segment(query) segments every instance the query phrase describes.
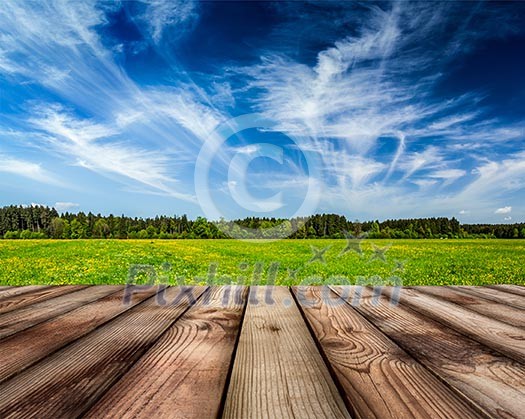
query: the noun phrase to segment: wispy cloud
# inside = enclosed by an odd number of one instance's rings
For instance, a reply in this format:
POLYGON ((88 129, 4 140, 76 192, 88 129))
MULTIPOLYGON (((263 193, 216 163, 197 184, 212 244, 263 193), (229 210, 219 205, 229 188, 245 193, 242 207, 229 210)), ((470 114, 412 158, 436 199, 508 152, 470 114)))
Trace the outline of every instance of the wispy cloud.
POLYGON ((145 24, 152 39, 156 42, 160 42, 165 31, 170 28, 174 28, 180 29, 181 24, 191 24, 193 20, 198 19, 197 6, 197 2, 190 0, 149 0, 145 2, 145 10, 141 17, 145 24))
MULTIPOLYGON (((60 2, 28 4, 8 2, 0 6, 0 21, 3 34, 0 38, 0 70, 20 81, 44 86, 68 104, 67 109, 60 105, 40 101, 39 106, 25 105, 29 123, 46 134, 39 146, 45 146, 63 157, 72 157, 75 164, 125 183, 133 182, 163 192, 168 196, 195 202, 191 185, 178 184, 181 176, 177 171, 182 162, 191 162, 205 138, 223 117, 214 109, 202 101, 203 91, 196 91, 197 87, 180 82, 178 86, 138 86, 117 63, 115 54, 102 40, 96 29, 108 23, 103 8, 94 3, 60 2), (79 117, 79 112, 90 117, 79 117)), ((191 2, 153 1, 144 4, 144 17, 150 26, 152 38, 157 41, 167 27, 173 28, 191 17, 196 6, 191 2)), ((24 121, 19 119, 16 123, 23 125, 24 121)))
POLYGON ((13 174, 27 178, 40 183, 44 183, 54 185, 56 186, 61 185, 63 186, 63 182, 58 179, 51 173, 42 167, 41 164, 31 162, 6 156, 0 154, 0 172, 13 174))
POLYGON ((168 160, 164 155, 158 152, 133 147, 121 140, 114 140, 120 133, 112 127, 86 120, 80 120, 66 113, 62 108, 56 106, 39 111, 39 117, 30 120, 38 128, 48 134, 48 145, 59 154, 74 157, 76 165, 107 175, 117 175, 164 192, 175 198, 193 200, 192 196, 178 192, 171 186, 175 182, 167 173, 168 160))
MULTIPOLYGON (((402 13, 400 4, 396 4, 389 10, 372 8, 357 36, 347 37, 335 42, 333 46, 319 52, 315 66, 308 66, 281 55, 263 55, 259 65, 242 69, 243 74, 250 76, 249 86, 261 93, 255 98, 255 107, 269 117, 280 122, 277 128, 293 134, 310 136, 314 138, 340 138, 355 151, 362 153, 368 151, 381 136, 397 136, 411 126, 449 107, 451 103, 429 103, 427 92, 434 79, 422 79, 415 84, 408 76, 419 69, 415 67, 421 59, 415 54, 399 54, 408 43, 406 34, 402 34, 402 21, 408 17, 413 18, 405 9, 402 13)), ((423 57, 426 61, 431 57, 423 57)))
MULTIPOLYGON (((519 30, 509 13, 484 13, 485 3, 469 9, 455 2, 330 3, 310 4, 296 3, 273 5, 282 15, 268 33, 246 48, 246 57, 236 62, 225 47, 223 64, 207 62, 202 71, 191 57, 189 68, 184 68, 185 47, 198 45, 205 52, 205 43, 182 44, 199 24, 201 11, 211 5, 186 0, 121 3, 64 1, 27 3, 8 0, 0 4, 0 82, 13 87, 6 111, 0 117, 0 131, 9 147, 36 148, 58 165, 81 167, 134 191, 193 203, 193 166, 200 149, 215 128, 234 115, 256 111, 275 124, 274 129, 290 136, 305 150, 318 156, 323 210, 379 216, 456 213, 467 207, 474 218, 482 211, 494 218, 494 209, 516 202, 507 198, 522 190, 525 183, 523 145, 525 121, 496 113, 487 103, 488 90, 480 89, 452 94, 440 92, 452 69, 451 63, 461 52, 474 50, 479 42, 519 30), (296 34, 298 26, 313 28, 296 34), (119 40, 119 32, 132 30, 119 40)), ((289 195, 296 185, 307 183, 302 165, 285 159, 287 170, 249 178, 246 185, 269 189, 280 185, 289 195)), ((56 181, 40 161, 21 160, 10 155, 8 148, 0 158, 1 171, 48 183, 56 181)), ((221 159, 230 152, 256 155, 259 135, 244 134, 221 150, 221 159)))
MULTIPOLYGON (((447 203, 457 193, 457 201, 479 189, 479 199, 494 181, 485 177, 469 176, 455 150, 460 143, 471 149, 486 147, 491 143, 502 143, 524 138, 523 123, 506 124, 496 118, 483 116, 485 109, 478 105, 484 94, 472 92, 444 100, 436 99, 431 93, 440 80, 450 58, 448 46, 459 39, 470 44, 486 36, 485 27, 473 34, 474 39, 464 40, 465 34, 460 31, 440 48, 424 50, 420 47, 430 36, 443 36, 443 28, 447 21, 447 5, 419 4, 416 11, 407 3, 397 2, 382 9, 375 6, 369 8, 366 17, 358 21, 356 35, 340 38, 330 47, 318 52, 316 64, 308 65, 283 54, 264 53, 258 65, 240 69, 240 73, 248 76, 248 85, 254 93, 253 106, 269 118, 278 122, 276 129, 298 137, 321 155, 329 176, 337 181, 335 186, 328 181, 325 190, 333 190, 333 194, 348 197, 353 194, 364 200, 387 202, 394 191, 405 197, 414 195, 409 185, 415 184, 421 187, 418 198, 426 208, 435 205, 436 196, 425 196, 431 186, 441 185, 447 203), (384 142, 396 143, 396 152, 378 155, 373 152, 384 142), (448 190, 461 178, 472 183, 462 189, 448 190), (383 184, 379 185, 377 175, 384 173, 383 184), (430 137, 436 145, 427 145, 430 137), (387 182, 398 182, 395 187, 387 182)), ((355 207, 356 197, 348 209, 355 207)), ((519 171, 514 165, 509 171, 519 171)), ((507 167, 505 162, 495 164, 507 167)))
POLYGON ((430 173, 427 177, 433 178, 440 179, 444 180, 444 185, 448 185, 452 183, 462 177, 466 175, 466 171, 461 169, 448 169, 444 170, 440 170, 430 173))

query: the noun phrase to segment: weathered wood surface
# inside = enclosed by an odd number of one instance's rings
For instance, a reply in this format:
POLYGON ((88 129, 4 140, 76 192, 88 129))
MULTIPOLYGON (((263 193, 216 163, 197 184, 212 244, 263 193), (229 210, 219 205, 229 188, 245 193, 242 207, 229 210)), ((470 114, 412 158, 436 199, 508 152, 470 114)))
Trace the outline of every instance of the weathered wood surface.
POLYGON ((520 309, 487 299, 471 294, 459 291, 455 287, 425 286, 411 287, 424 293, 441 298, 449 302, 455 303, 468 309, 491 318, 502 321, 513 326, 525 327, 525 310, 520 309))
POLYGON ((128 304, 123 304, 124 292, 112 292, 107 296, 96 301, 22 331, 0 341, 0 352, 2 359, 0 366, 0 382, 4 381, 68 344, 78 339, 131 308, 157 293, 159 289, 153 287, 147 289, 134 291, 132 298, 128 304))
POLYGON ((332 287, 287 288, 283 287, 170 287, 132 287, 132 299, 120 286, 0 287, 0 417, 79 417, 262 418, 410 417, 414 418, 523 417, 525 396, 525 331, 521 304, 525 287, 505 286, 462 288, 404 288, 397 306, 389 301, 399 288, 332 287))
MULTIPOLYGON (((400 295, 400 302, 427 316, 431 317, 493 349, 519 362, 525 360, 525 338, 523 329, 516 327, 469 310, 460 306, 426 294, 414 289, 403 289, 400 295)), ((393 288, 384 287, 383 292, 388 296, 392 296, 393 288)))
POLYGON ((486 289, 482 287, 466 286, 457 286, 459 287, 454 287, 457 291, 466 293, 468 295, 473 295, 493 301, 499 303, 518 308, 518 309, 525 310, 525 297, 502 291, 495 289, 486 289))
POLYGON ((221 402, 246 300, 248 288, 226 286, 209 289, 189 311, 177 321, 117 384, 89 411, 85 417, 100 418, 131 418, 139 416, 161 418, 181 417, 186 418, 215 418, 219 412, 221 402))
POLYGON ((10 295, 0 299, 0 314, 25 307, 39 302, 73 292, 86 288, 86 286, 53 286, 51 287, 38 287, 27 292, 25 292, 19 295, 10 295))
POLYGON ((525 296, 525 286, 513 285, 495 285, 494 286, 490 286, 486 287, 489 288, 514 294, 518 295, 525 296))
MULTIPOLYGON (((182 293, 178 288, 168 288, 163 296, 169 303, 160 306, 157 298, 153 297, 123 314, 110 323, 96 330, 5 382, 1 387, 0 414, 1 418, 27 416, 30 412, 31 416, 52 418, 65 417, 75 417, 82 414, 116 382, 190 305, 189 299, 180 299, 175 305, 170 302, 182 293)), ((193 291, 192 300, 204 292, 204 287, 196 287, 193 291)))
POLYGON ((480 413, 463 397, 446 386, 424 367, 378 330, 369 322, 328 288, 310 288, 295 287, 294 292, 340 384, 344 390, 349 405, 353 406, 355 416, 361 418, 408 417, 420 416, 459 417, 480 417, 480 413))
POLYGON ((223 418, 343 418, 349 416, 342 399, 296 305, 294 300, 288 289, 283 287, 251 287, 250 297, 246 311, 227 396, 223 418), (271 297, 273 303, 266 300, 267 291, 272 291, 271 297))
POLYGON ((122 289, 122 286, 92 286, 72 293, 63 295, 34 304, 12 311, 0 315, 0 338, 3 338, 23 330, 54 317, 58 315, 62 314, 116 292, 122 289))
POLYGON ((37 290, 41 290, 45 288, 49 288, 49 286, 25 286, 17 287, 5 286, 0 288, 0 301, 6 297, 19 295, 37 290))
MULTIPOLYGON (((372 289, 364 289, 359 304, 353 307, 383 333, 395 342, 419 362, 466 396, 492 417, 521 418, 525 409, 525 366, 502 355, 428 317, 402 305, 392 305, 390 300, 382 294, 376 303, 372 289)), ((340 294, 344 294, 339 287, 333 289, 340 294)), ((350 292, 350 302, 354 292, 350 292)))

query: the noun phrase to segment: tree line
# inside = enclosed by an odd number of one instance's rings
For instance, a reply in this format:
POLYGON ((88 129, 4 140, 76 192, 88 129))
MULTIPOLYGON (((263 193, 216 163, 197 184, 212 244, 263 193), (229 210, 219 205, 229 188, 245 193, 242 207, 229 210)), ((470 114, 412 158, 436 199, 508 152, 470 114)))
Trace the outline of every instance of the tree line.
POLYGON ((0 207, 0 238, 9 239, 37 239, 42 238, 65 239, 111 238, 118 239, 191 239, 200 238, 213 239, 233 237, 255 238, 285 237, 298 239, 315 238, 345 238, 345 231, 357 235, 365 233, 368 238, 402 239, 445 238, 525 238, 525 223, 505 224, 460 224, 458 220, 443 217, 435 218, 409 219, 361 222, 348 220, 345 216, 334 214, 319 214, 308 217, 296 217, 291 219, 252 217, 232 221, 220 220, 214 223, 202 217, 191 220, 186 215, 176 216, 159 216, 152 218, 144 218, 86 213, 58 213, 56 209, 44 206, 12 206, 0 207))

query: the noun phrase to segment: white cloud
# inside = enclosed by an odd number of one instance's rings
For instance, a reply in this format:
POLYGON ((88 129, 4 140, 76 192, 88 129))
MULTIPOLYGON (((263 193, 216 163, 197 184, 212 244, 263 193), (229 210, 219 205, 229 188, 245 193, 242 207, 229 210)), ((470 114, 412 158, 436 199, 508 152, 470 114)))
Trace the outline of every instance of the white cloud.
POLYGON ((256 144, 249 144, 249 145, 232 148, 232 151, 242 154, 254 154, 259 152, 260 151, 260 147, 256 144))
MULTIPOLYGON (((357 27, 358 35, 337 40, 333 46, 319 52, 315 66, 308 66, 281 55, 263 55, 260 65, 240 69, 250 77, 249 86, 262 92, 255 100, 255 106, 268 117, 278 122, 277 129, 297 135, 312 136, 316 141, 320 138, 338 138, 346 142, 355 151, 361 154, 367 152, 381 136, 400 136, 406 128, 451 107, 456 107, 459 103, 452 101, 432 104, 425 92, 435 80, 423 79, 415 83, 406 77, 418 67, 424 66, 431 58, 413 52, 407 54, 403 48, 411 42, 417 45, 418 39, 414 39, 414 32, 401 33, 411 20, 419 18, 401 3, 395 3, 391 10, 371 9, 368 21, 357 27)), ((464 117, 447 122, 448 126, 471 118, 464 117)), ((439 21, 432 21, 432 25, 439 26, 439 21)))
MULTIPOLYGON (((521 178, 520 162, 493 162, 499 169, 492 175, 473 176, 462 168, 466 156, 458 157, 457 148, 474 150, 524 138, 523 123, 505 124, 496 119, 484 119, 485 109, 479 105, 482 94, 469 92, 448 100, 437 101, 428 95, 441 76, 439 68, 446 65, 450 55, 420 48, 426 38, 442 32, 446 26, 448 5, 417 4, 418 10, 402 2, 395 2, 389 11, 371 7, 369 16, 354 23, 355 35, 337 40, 332 46, 318 52, 316 64, 307 65, 284 54, 263 53, 259 65, 239 69, 239 74, 248 76, 248 85, 255 94, 253 102, 255 108, 277 124, 276 129, 292 135, 301 142, 302 148, 318 152, 324 164, 328 178, 323 189, 328 197, 333 192, 335 207, 347 202, 346 212, 357 206, 371 206, 370 202, 382 202, 390 209, 394 192, 407 198, 398 204, 412 214, 405 202, 425 208, 428 213, 480 202, 480 208, 503 193, 522 187, 512 174, 521 178), (395 141, 398 147, 389 155, 375 153, 387 141, 395 141), (426 77, 413 77, 413 72, 431 68, 435 73, 426 77), (409 184, 418 184, 419 190, 415 194, 409 184), (464 180, 471 183, 460 188, 458 180, 464 180), (435 186, 439 188, 443 196, 437 196, 435 186), (434 144, 423 147, 423 141, 434 144), (383 173, 384 177, 380 184, 378 177, 383 173)), ((459 29, 457 36, 464 36, 459 29)))
POLYGON ((507 207, 498 208, 495 212, 495 214, 508 214, 512 212, 512 207, 510 206, 505 206, 507 207))
MULTIPOLYGON (((395 2, 388 11, 376 6, 368 7, 363 19, 356 19, 351 36, 344 36, 316 54, 315 61, 307 65, 294 59, 294 54, 264 52, 258 65, 238 69, 234 86, 242 83, 241 76, 248 76, 247 85, 234 92, 251 90, 248 94, 255 109, 277 123, 276 129, 295 136, 304 148, 319 153, 326 177, 322 197, 330 210, 340 209, 390 215, 412 213, 416 207, 425 215, 468 206, 475 213, 482 207, 487 214, 503 201, 502 196, 522 189, 525 182, 525 156, 517 154, 501 160, 492 155, 486 160, 476 159, 476 173, 467 175, 457 160, 458 150, 475 150, 486 157, 486 148, 524 138, 524 123, 504 124, 495 119, 483 119, 484 110, 479 104, 479 94, 469 94, 436 103, 428 94, 439 79, 440 53, 424 51, 421 41, 446 28, 446 5, 395 2), (395 143, 390 155, 377 153, 387 140, 395 143), (430 64, 437 70, 426 77, 413 77, 413 73, 428 69, 430 64), (458 192, 458 179, 468 179, 470 183, 458 192)), ((68 163, 74 163, 133 187, 192 201, 192 185, 183 169, 191 167, 202 143, 218 124, 228 118, 216 106, 227 107, 236 103, 228 77, 213 77, 209 93, 193 84, 188 73, 184 83, 170 80, 170 86, 143 87, 128 76, 115 57, 122 53, 122 45, 107 45, 96 32, 107 23, 103 9, 110 6, 92 2, 60 1, 48 3, 0 2, 0 72, 10 80, 42 86, 71 107, 66 110, 44 103, 38 109, 28 106, 31 122, 47 135, 38 139, 25 139, 60 156, 68 163)), ((154 0, 140 5, 147 33, 162 56, 163 42, 184 32, 196 20, 196 3, 154 0)), ((40 164, 0 156, 4 171, 51 183, 54 179, 40 164)), ((179 69, 176 60, 168 60, 176 76, 179 69)), ((261 187, 275 180, 261 178, 261 187)), ((283 179, 281 184, 294 185, 296 181, 283 179)))
POLYGON ((466 171, 459 169, 447 169, 445 170, 440 170, 433 172, 428 175, 430 177, 444 180, 444 185, 448 185, 454 182, 460 178, 466 175, 466 171))
POLYGON ((62 155, 74 157, 77 165, 105 175, 117 175, 129 180, 132 180, 164 192, 169 195, 184 200, 193 201, 193 196, 176 191, 173 186, 174 180, 168 175, 169 160, 160 152, 146 150, 131 146, 122 140, 118 141, 112 138, 120 134, 115 128, 87 120, 80 120, 68 114, 58 106, 38 111, 39 116, 30 120, 34 125, 49 135, 48 144, 56 152, 62 155))
POLYGON ((348 178, 354 188, 359 188, 369 180, 386 169, 386 165, 382 163, 373 160, 360 157, 349 157, 341 154, 341 160, 333 160, 331 169, 341 178, 348 178))
POLYGON ((422 151, 408 153, 403 156, 398 166, 404 173, 403 179, 407 179, 417 172, 423 169, 436 169, 444 166, 444 159, 439 149, 434 146, 429 146, 422 151))
POLYGON ((57 185, 61 185, 62 183, 46 170, 42 168, 41 164, 36 163, 25 160, 18 159, 7 156, 0 155, 0 172, 14 174, 20 176, 42 183, 57 185))
POLYGON ((148 125, 153 125, 157 122, 163 123, 162 118, 166 118, 169 120, 163 122, 167 125, 174 125, 173 122, 187 130, 201 141, 206 140, 209 135, 224 117, 213 107, 201 102, 197 98, 206 96, 204 92, 200 89, 191 89, 187 87, 175 88, 151 88, 142 90, 139 94, 132 98, 130 103, 126 108, 132 110, 140 109, 143 117, 142 122, 148 125))
POLYGON ((432 179, 411 179, 411 183, 413 183, 417 185, 422 189, 427 189, 439 183, 437 182, 439 181, 432 179))
POLYGON ((459 213, 461 215, 467 215, 471 212, 468 210, 460 210, 459 213))
MULTIPOLYGON (((0 69, 16 82, 38 84, 46 88, 68 105, 67 110, 49 103, 41 103, 36 107, 28 105, 31 124, 46 133, 46 137, 28 138, 26 144, 57 153, 66 159, 72 157, 74 163, 124 183, 134 182, 170 196, 193 202, 193 188, 190 182, 180 183, 180 168, 191 165, 203 141, 224 117, 213 107, 204 91, 191 83, 160 87, 141 87, 128 77, 116 60, 114 48, 103 43, 97 31, 106 24, 105 8, 121 6, 101 5, 89 2, 66 1, 30 4, 13 1, 0 3, 0 69)), ((159 39, 167 28, 187 21, 195 6, 190 2, 153 1, 143 5, 154 37, 159 39)), ((27 125, 27 121, 17 119, 17 123, 27 125)))
POLYGON ((458 193, 455 199, 461 202, 477 202, 478 207, 488 209, 492 206, 494 202, 500 201, 510 194, 524 189, 525 181, 525 155, 524 152, 509 156, 501 162, 485 160, 473 171, 474 180, 458 193))
POLYGON ((151 36, 154 41, 158 43, 167 29, 174 26, 180 27, 181 24, 190 22, 197 18, 196 8, 197 3, 191 0, 148 0, 146 3, 146 9, 142 17, 143 20, 148 27, 151 36))
POLYGON ((77 208, 80 206, 78 203, 68 202, 56 202, 53 207, 58 211, 61 212, 72 210, 72 209, 77 208))
POLYGON ((512 217, 510 216, 504 217, 504 220, 507 221, 511 221, 512 219, 512 217))
POLYGON ((431 123, 428 127, 431 131, 434 131, 434 136, 436 132, 453 127, 464 122, 470 121, 478 116, 479 112, 470 112, 464 114, 454 115, 443 118, 435 122, 431 123))
POLYGON ((214 92, 210 100, 214 103, 230 107, 234 106, 236 102, 235 97, 232 90, 231 84, 227 82, 223 82, 221 83, 217 82, 213 82, 212 85, 214 92))

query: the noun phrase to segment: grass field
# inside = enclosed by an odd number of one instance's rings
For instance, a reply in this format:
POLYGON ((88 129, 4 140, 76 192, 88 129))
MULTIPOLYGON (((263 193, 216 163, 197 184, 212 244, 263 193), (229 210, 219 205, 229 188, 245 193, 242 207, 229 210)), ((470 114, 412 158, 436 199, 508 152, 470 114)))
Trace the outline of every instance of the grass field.
POLYGON ((502 283, 525 284, 525 240, 364 240, 361 244, 362 256, 352 250, 342 253, 347 243, 343 240, 288 240, 273 242, 242 242, 234 240, 81 240, 69 241, 37 240, 0 240, 0 285, 57 284, 118 284, 127 282, 130 270, 137 273, 137 282, 143 281, 146 275, 139 272, 155 273, 158 281, 164 283, 207 283, 208 271, 216 269, 215 282, 220 283, 238 282, 263 284, 275 274, 274 284, 289 285, 303 283, 354 283, 358 277, 382 279, 386 281, 393 276, 401 277, 403 285, 433 285, 456 284, 482 285, 502 283), (320 259, 310 262, 314 253, 311 246, 320 249, 329 247, 324 257, 325 263, 320 259), (377 248, 387 248, 383 261, 377 248), (140 264, 151 267, 133 267, 140 264))

